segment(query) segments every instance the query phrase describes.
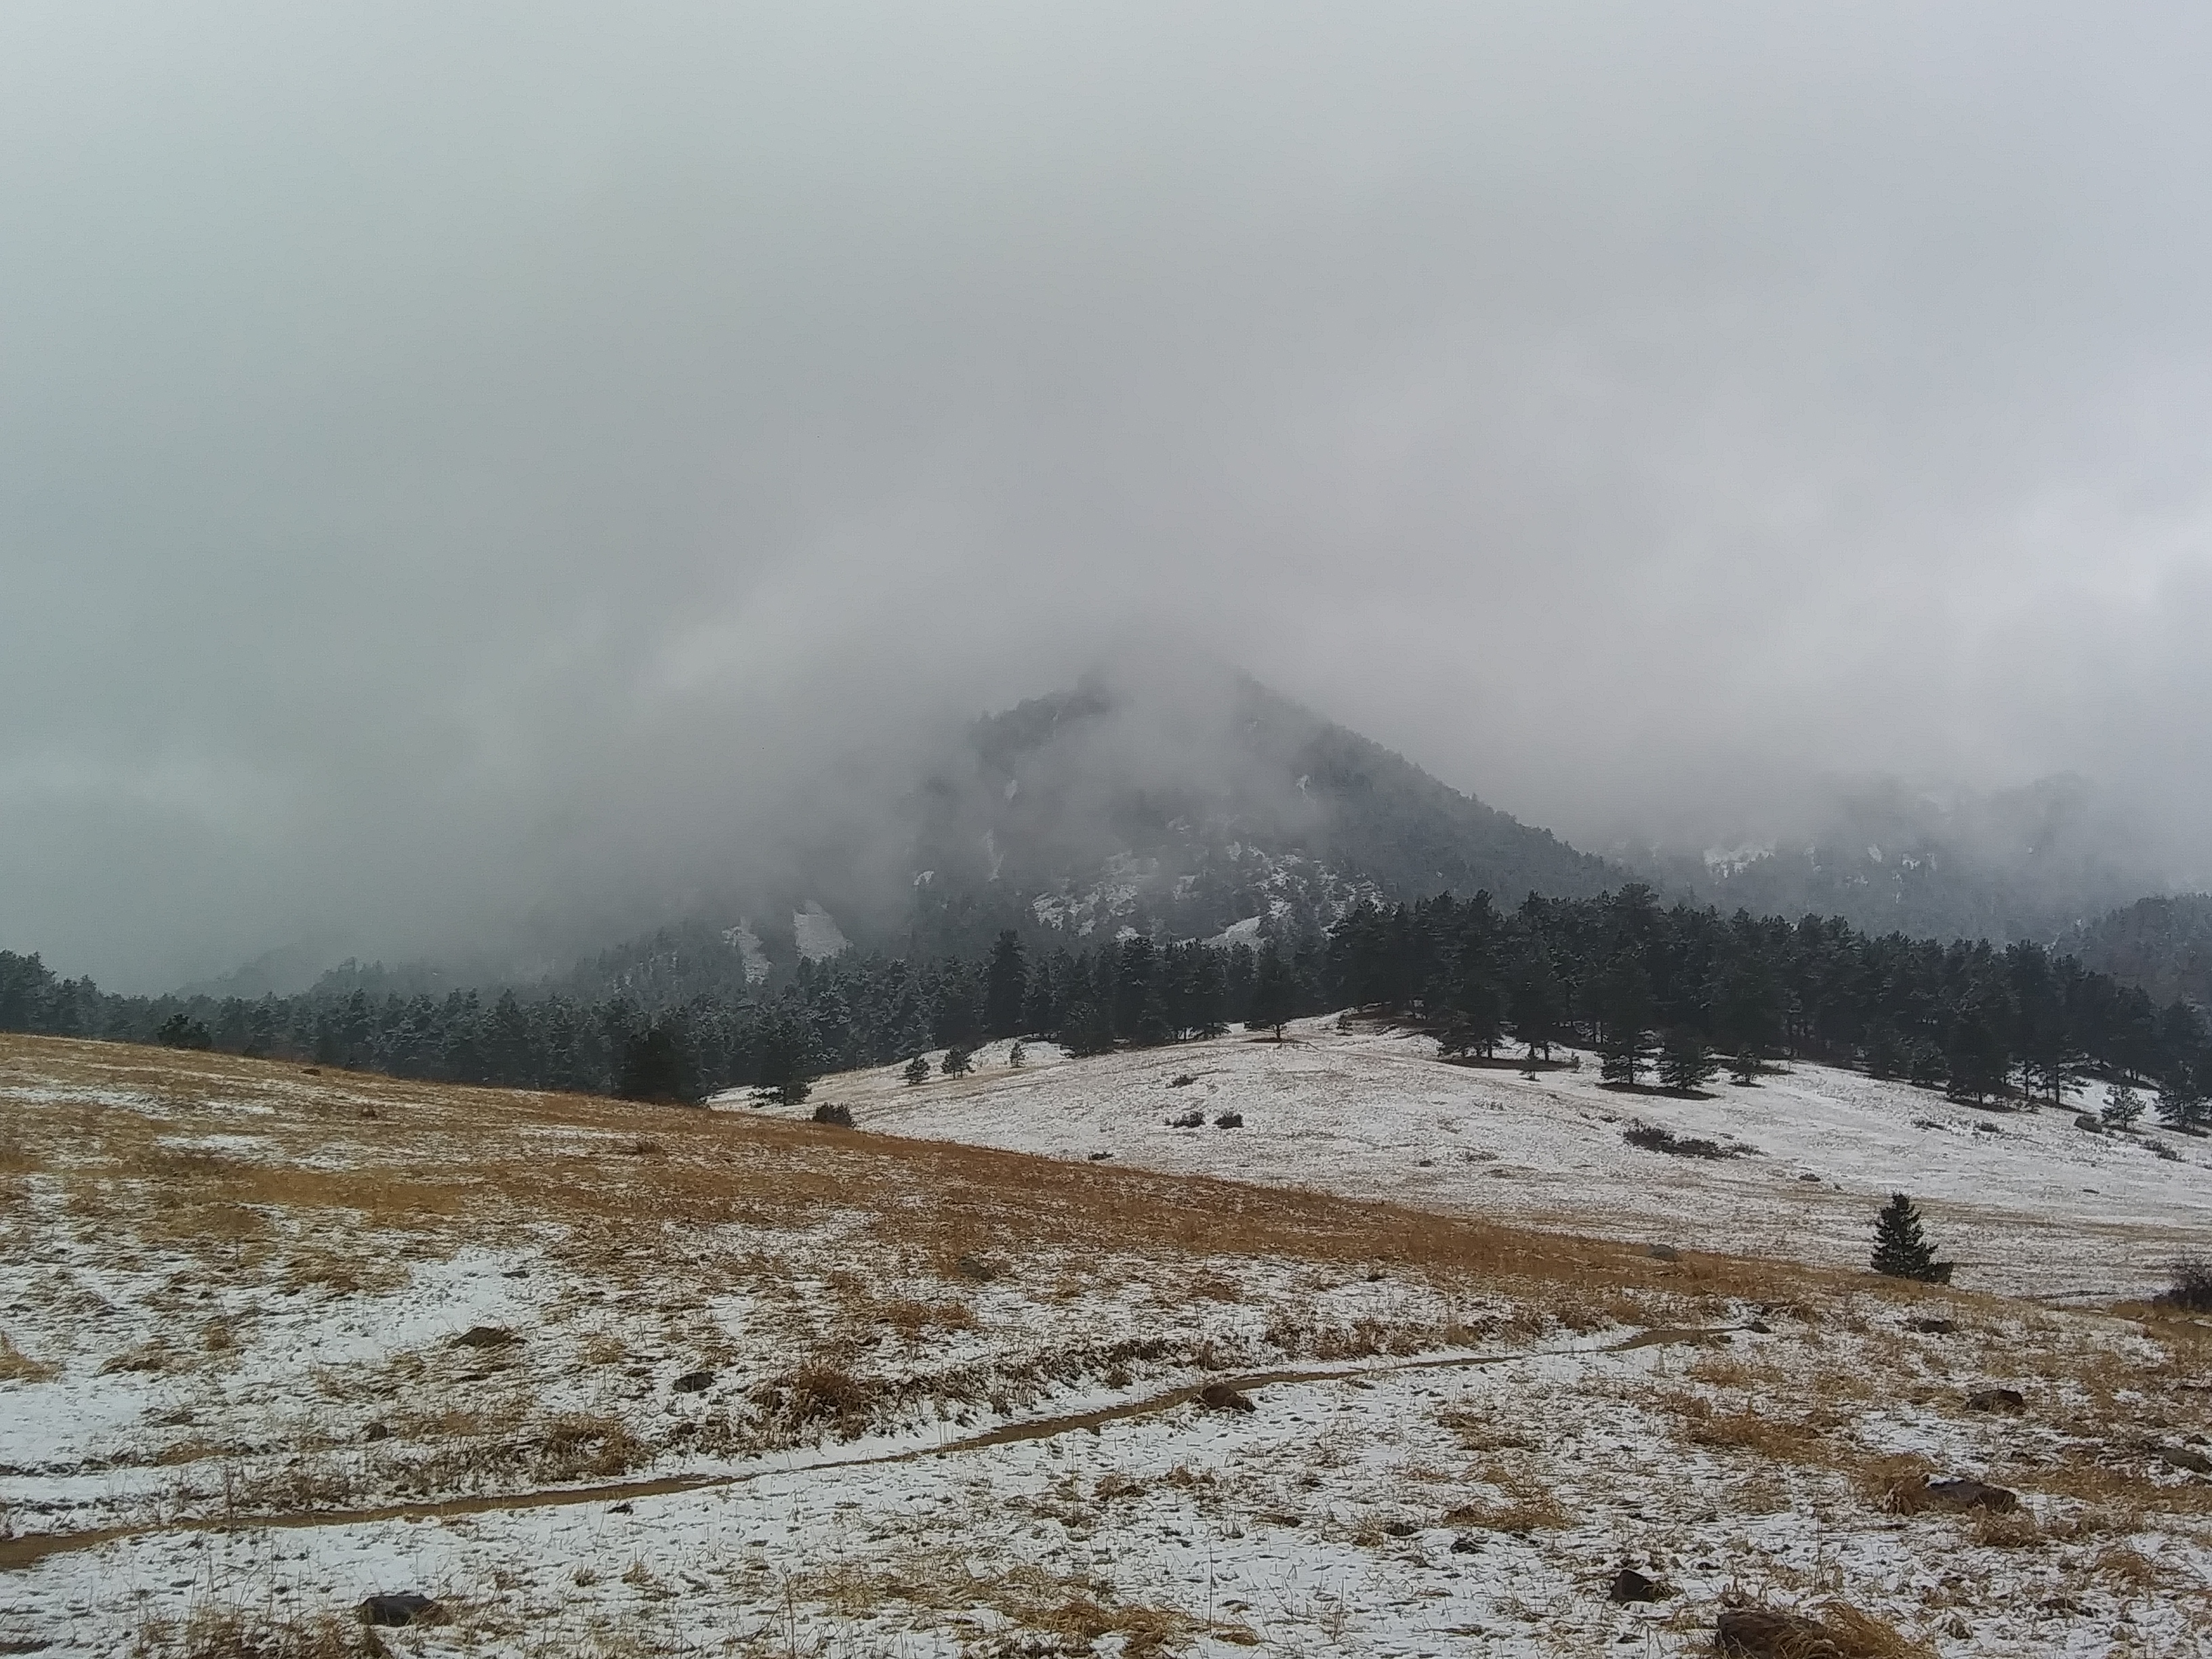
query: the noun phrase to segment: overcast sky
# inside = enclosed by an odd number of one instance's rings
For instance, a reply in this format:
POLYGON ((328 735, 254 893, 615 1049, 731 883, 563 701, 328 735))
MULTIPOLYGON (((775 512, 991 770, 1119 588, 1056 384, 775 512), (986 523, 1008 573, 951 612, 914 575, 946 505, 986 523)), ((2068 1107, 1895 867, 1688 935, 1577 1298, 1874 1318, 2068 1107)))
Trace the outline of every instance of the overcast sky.
POLYGON ((2141 800, 2188 836, 2212 804, 2212 10, 2193 4, 1114 5, 35 4, 0 9, 0 944, 147 989, 310 936, 396 955, 489 937, 536 906, 610 909, 696 879, 794 788, 852 776, 928 723, 1046 690, 1119 641, 1194 640, 1517 815, 1577 834, 1769 766, 1879 769, 1992 786, 2072 767, 2141 800))

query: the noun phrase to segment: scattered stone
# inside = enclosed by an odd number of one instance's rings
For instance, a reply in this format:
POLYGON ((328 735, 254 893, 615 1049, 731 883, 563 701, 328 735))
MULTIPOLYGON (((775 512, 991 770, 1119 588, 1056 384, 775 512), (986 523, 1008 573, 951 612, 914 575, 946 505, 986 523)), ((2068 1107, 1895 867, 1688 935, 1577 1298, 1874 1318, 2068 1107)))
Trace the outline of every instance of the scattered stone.
POLYGON ((842 1105, 833 1100, 826 1100, 814 1109, 814 1121, 817 1123, 826 1123, 836 1129, 850 1129, 853 1126, 853 1108, 842 1105))
POLYGON ((302 1073, 306 1075, 320 1075, 320 1067, 310 1066, 302 1067, 302 1073))
POLYGON ((1097 1151, 1088 1154, 1088 1161, 1096 1162, 1111 1159, 1114 1155, 1110 1151, 1097 1151))
POLYGON ((611 1505, 609 1512, 627 1515, 634 1512, 634 1504, 626 1501, 611 1505))
POLYGON ((1181 1088, 1193 1085, 1197 1079, 1194 1074, 1184 1073, 1177 1075, 1171 1079, 1168 1085, 1171 1088, 1181 1088))
POLYGON ((453 1346, 474 1349, 489 1349, 510 1346, 520 1342, 521 1338, 507 1328, 477 1325, 453 1339, 453 1346))
POLYGON ((1416 1523, 1401 1521, 1385 1522, 1380 1528, 1386 1536, 1401 1539, 1414 1535, 1421 1529, 1416 1523))
POLYGON ((380 1442, 392 1437, 393 1431, 387 1424, 379 1420, 369 1423, 363 1431, 362 1437, 365 1442, 380 1442))
POLYGON ((1771 1334, 1771 1328, 1762 1319, 1755 1317, 1747 1322, 1741 1328, 1745 1333, 1760 1334, 1771 1334))
POLYGON ((1212 1383, 1201 1388, 1197 1396, 1199 1403, 1206 1409, 1224 1410, 1249 1413, 1257 1409, 1249 1397, 1226 1383, 1212 1383))
POLYGON ((2074 1121, 2075 1127, 2094 1133, 2102 1133, 2104 1127, 2103 1121, 2098 1115, 2085 1113, 2077 1115, 2074 1121))
POLYGON ((1481 1547, 1480 1542, 1471 1534, 1460 1534, 1450 1547, 1450 1553, 1457 1554, 1469 1554, 1479 1553, 1481 1547))
POLYGON ((1978 1412, 2015 1415, 2024 1413, 2026 1403, 2024 1396, 2020 1391, 2008 1388, 1993 1387, 1972 1391, 1966 1395, 1966 1403, 1968 1409, 1978 1412))
POLYGON ((374 1594, 359 1605, 358 1613, 363 1623, 374 1626, 397 1627, 436 1621, 441 1611, 436 1601, 418 1593, 374 1594))
POLYGON ((2200 1452, 2181 1446, 2161 1446, 2156 1449, 2155 1455, 2168 1467, 2201 1475, 2212 1475, 2212 1459, 2200 1452))
POLYGON ((1802 1174, 1797 1177, 1800 1182, 1806 1182, 1818 1183, 1822 1178, 1816 1173, 1807 1172, 1802 1174))
POLYGON ((1192 1109, 1166 1121, 1170 1127, 1180 1128, 1194 1128, 1205 1127, 1205 1116, 1202 1111, 1192 1109))
POLYGON ((2009 1513, 2019 1508, 2016 1492, 1970 1477, 1927 1482, 1916 1495, 1921 1506, 1960 1512, 1979 1510, 1995 1513, 2009 1513))
POLYGON ((1615 1603, 1648 1603, 1663 1600, 1671 1593, 1668 1588, 1633 1568, 1623 1567, 1608 1585, 1607 1599, 1615 1603))
POLYGON ((1662 1243, 1654 1243, 1648 1247, 1647 1255, 1650 1259, 1669 1263, 1680 1261, 1680 1252, 1675 1247, 1662 1243))
POLYGON ((973 1254, 963 1254, 956 1260, 955 1270, 961 1278, 977 1283, 988 1282, 1000 1277, 1000 1269, 997 1264, 982 1256, 973 1254))
POLYGON ((1801 1615, 1762 1608, 1733 1608, 1720 1613, 1715 1632, 1715 1650, 1733 1659, 1844 1659, 1845 1650, 1832 1631, 1820 1621, 1801 1615))
POLYGON ((1909 1320, 1907 1328, 1915 1333, 1927 1334, 1948 1334, 1955 1333, 1957 1327, 1954 1321, 1942 1317, 1920 1317, 1909 1320))
POLYGON ((2071 1595, 2062 1594, 2044 1600, 2038 1604, 2040 1610, 2064 1616, 2079 1616, 2087 1610, 2085 1604, 2071 1595))
POLYGON ((701 1370, 687 1373, 675 1378, 672 1385, 673 1391, 681 1394, 693 1394, 704 1392, 714 1382, 715 1374, 710 1370, 701 1370))
POLYGON ((1214 1127, 1220 1128, 1236 1128, 1243 1127, 1244 1121, 1241 1112, 1231 1110, 1220 1113, 1214 1118, 1214 1127))

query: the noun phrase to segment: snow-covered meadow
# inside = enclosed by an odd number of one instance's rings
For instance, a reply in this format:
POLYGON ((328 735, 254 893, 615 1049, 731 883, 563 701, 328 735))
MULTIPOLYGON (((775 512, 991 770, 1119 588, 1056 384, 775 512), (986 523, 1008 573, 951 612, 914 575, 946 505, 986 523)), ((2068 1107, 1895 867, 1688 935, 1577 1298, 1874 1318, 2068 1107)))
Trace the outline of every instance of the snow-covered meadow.
MULTIPOLYGON (((1264 1164, 1272 1105, 1328 1089, 1264 1069, 1329 1054, 1340 1077, 1424 1073, 1417 1049, 1332 1030, 1289 1045, 1201 1044, 1159 1056, 1034 1064, 913 1090, 868 1076, 825 1080, 820 1096, 854 1102, 860 1130, 788 1124, 750 1106, 713 1113, 406 1083, 211 1056, 9 1037, 0 1050, 0 1651, 267 1659, 362 1652, 363 1598, 416 1592, 437 1603, 439 1621, 374 1633, 404 1655, 1705 1652, 1721 1611, 1744 1601, 1893 1633, 1867 1652, 2191 1654, 2212 1630, 2204 1325, 2157 1310, 2088 1311, 1691 1249, 1656 1250, 1482 1219, 1451 1192, 1386 1182, 1403 1133, 1375 1101, 1304 1123, 1303 1176, 1264 1164), (1034 1124, 1039 1104, 1119 1091, 1127 1109, 1084 1126, 1059 1159, 868 1132, 930 1112, 1034 1124), (2009 1512, 1930 1509, 1925 1480, 1990 1480, 2018 1494, 2009 1512), (1157 1103, 1245 1111, 1245 1130, 1152 1131, 1157 1103), (1174 1156, 1254 1158, 1252 1186, 1132 1166, 1174 1156), (1609 1599, 1624 1567, 1659 1583, 1659 1601, 1609 1599)), ((1544 1113, 1480 1108, 1431 1138, 1480 1154, 1544 1113)), ((1462 1158, 1476 1191, 1529 1189, 1462 1158)), ((1450 1068, 1436 1089, 1520 1080, 1450 1068)))
MULTIPOLYGON (((1845 1266, 1865 1263, 1875 1210, 1894 1191, 1911 1194, 1964 1286, 2045 1298, 2108 1301, 2160 1289, 2176 1257, 2212 1255, 2212 1140, 2170 1135, 2148 1121, 2128 1135, 2087 1132, 2075 1120, 2102 1102, 2100 1085, 2057 1109, 1986 1111, 1947 1101, 1942 1091, 1808 1063, 1770 1070, 1749 1087, 1717 1079, 1697 1098, 1602 1087, 1593 1057, 1559 1051, 1571 1070, 1465 1066, 1438 1060, 1433 1042, 1407 1031, 1330 1017, 1295 1022, 1283 1044, 1244 1034, 1068 1063, 1053 1045, 1030 1042, 1018 1069, 1004 1041, 978 1049, 971 1074, 908 1087, 896 1066, 823 1079, 805 1110, 829 1100, 849 1105, 860 1129, 1291 1186, 1604 1236, 1845 1266), (1726 1158, 1672 1156, 1631 1146, 1624 1133, 1638 1121, 1732 1150, 1726 1158), (1223 1111, 1242 1115, 1240 1129, 1213 1127, 1223 1111), (1205 1127, 1175 1127, 1196 1111, 1205 1127)), ((717 1103, 752 1110, 742 1094, 717 1103)))

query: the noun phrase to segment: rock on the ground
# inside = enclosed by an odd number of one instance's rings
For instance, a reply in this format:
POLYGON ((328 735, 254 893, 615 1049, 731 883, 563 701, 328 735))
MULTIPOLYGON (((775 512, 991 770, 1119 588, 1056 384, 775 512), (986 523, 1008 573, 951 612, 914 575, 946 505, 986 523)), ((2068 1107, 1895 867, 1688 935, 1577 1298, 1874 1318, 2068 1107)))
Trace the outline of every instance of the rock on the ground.
POLYGON ((368 1625, 396 1627, 434 1621, 440 1611, 437 1602, 417 1592, 372 1595, 360 1604, 358 1610, 362 1621, 368 1625))

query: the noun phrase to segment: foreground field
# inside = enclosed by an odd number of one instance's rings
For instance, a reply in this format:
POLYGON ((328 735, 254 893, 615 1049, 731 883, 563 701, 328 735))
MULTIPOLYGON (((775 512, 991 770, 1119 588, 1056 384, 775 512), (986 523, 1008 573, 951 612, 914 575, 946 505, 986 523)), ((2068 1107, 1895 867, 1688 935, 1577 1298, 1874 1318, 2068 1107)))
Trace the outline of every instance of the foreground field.
MULTIPOLYGON (((439 1622, 374 1632, 374 1645, 404 1654, 1684 1653, 1705 1650, 1726 1607, 1761 1603, 1821 1619, 1838 1654, 2193 1653, 2212 1643, 2212 1468, 2203 1447, 2212 1328, 2142 1307, 2097 1313, 1876 1282, 1854 1272, 1586 1239, 1338 1196, 702 1111, 421 1085, 203 1055, 0 1038, 0 1651, 222 1656, 360 1653, 362 1597, 416 1591, 437 1601, 439 1622), (2016 1507, 1947 1511, 1928 1480, 1964 1474, 2017 1492, 2016 1507), (1624 1566, 1659 1582, 1662 1600, 1607 1599, 1624 1566)), ((1088 1061, 1054 1075, 1073 1098, 1088 1061)))
POLYGON ((1375 1197, 1445 1212, 1631 1239, 1856 1267, 1866 1261, 1874 1212, 1893 1191, 1913 1194, 1962 1285, 2041 1298, 2106 1303, 2161 1287, 2176 1257, 2212 1255, 2212 1141, 2144 1128, 2131 1135, 2086 1133, 2074 1120, 2103 1098, 2100 1085, 2061 1109, 1984 1110, 1947 1101, 1940 1091, 1813 1064, 1771 1069, 1749 1087, 1717 1081, 1695 1098, 1602 1087, 1593 1056, 1525 1076, 1511 1063, 1484 1067, 1441 1062, 1427 1037, 1334 1017, 1295 1022, 1285 1043, 1237 1033, 1213 1041, 1117 1054, 1066 1066, 1050 1044, 1025 1044, 1025 1065, 1009 1067, 1005 1042, 981 1050, 972 1075, 908 1087, 896 1066, 823 1079, 815 1098, 849 1105, 861 1129, 1375 1197), (1626 1132, 1639 1123, 1710 1144, 1727 1157, 1673 1156, 1629 1144, 1626 1132), (1236 1132, 1212 1127, 1224 1109, 1243 1117, 1236 1132), (1176 1127, 1195 1112, 1204 1127, 1176 1127))

